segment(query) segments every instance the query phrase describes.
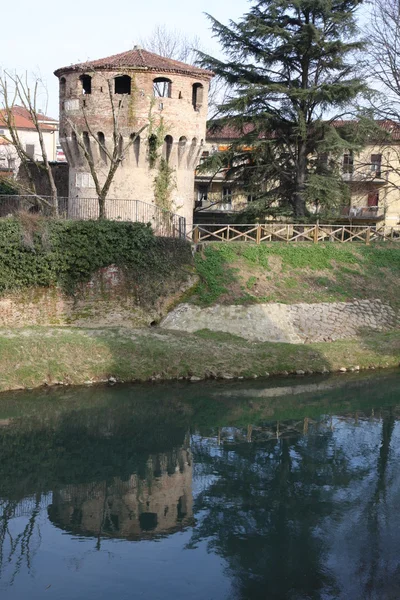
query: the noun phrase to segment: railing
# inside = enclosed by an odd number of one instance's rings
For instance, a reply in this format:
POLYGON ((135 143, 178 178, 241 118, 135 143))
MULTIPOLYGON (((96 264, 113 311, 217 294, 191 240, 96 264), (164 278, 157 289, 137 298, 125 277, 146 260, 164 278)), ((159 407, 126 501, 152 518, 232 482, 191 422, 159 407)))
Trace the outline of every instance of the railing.
POLYGON ((341 212, 341 216, 348 217, 349 220, 356 219, 366 219, 379 220, 385 218, 381 207, 377 206, 360 207, 354 206, 350 207, 348 206, 342 208, 341 212))
MULTIPOLYGON (((150 223, 156 235, 167 237, 186 237, 186 218, 166 210, 161 209, 153 204, 131 199, 107 199, 105 203, 105 218, 111 220, 131 221, 135 222, 150 223)), ((98 219, 99 215, 99 206, 97 198, 74 198, 58 197, 58 218, 63 219, 81 220, 98 219)), ((0 195, 0 218, 10 216, 22 211, 41 214, 50 217, 52 213, 51 207, 37 197, 30 195, 23 196, 19 195, 10 196, 0 195)), ((52 198, 40 196, 48 203, 52 204, 52 198)))
POLYGON ((378 229, 373 226, 331 225, 267 224, 241 224, 235 225, 212 224, 208 225, 197 225, 188 233, 188 237, 192 239, 194 243, 199 243, 215 241, 231 242, 244 241, 259 244, 265 242, 306 242, 319 243, 332 242, 341 243, 356 242, 368 244, 375 242, 400 242, 400 230, 384 227, 378 229))

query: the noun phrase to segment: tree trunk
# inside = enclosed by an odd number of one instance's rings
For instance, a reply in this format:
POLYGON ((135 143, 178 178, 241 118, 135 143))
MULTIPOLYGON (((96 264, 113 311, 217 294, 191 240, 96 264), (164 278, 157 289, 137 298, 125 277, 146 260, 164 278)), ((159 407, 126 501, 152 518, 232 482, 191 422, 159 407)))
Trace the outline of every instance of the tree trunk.
POLYGON ((104 219, 106 218, 105 207, 105 197, 101 196, 98 196, 99 212, 99 219, 104 219))
POLYGON ((298 155, 296 175, 295 190, 293 206, 295 217, 305 217, 305 188, 307 165, 307 156, 306 143, 303 139, 298 142, 298 155))

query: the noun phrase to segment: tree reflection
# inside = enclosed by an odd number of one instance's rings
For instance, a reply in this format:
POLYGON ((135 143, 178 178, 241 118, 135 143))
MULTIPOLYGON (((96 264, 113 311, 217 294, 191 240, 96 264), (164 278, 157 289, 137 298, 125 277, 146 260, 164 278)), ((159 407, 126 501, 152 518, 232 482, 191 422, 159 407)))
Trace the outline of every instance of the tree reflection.
MULTIPOLYGON (((316 423, 278 424, 265 426, 267 440, 263 441, 260 434, 252 444, 244 443, 249 434, 248 428, 242 431, 242 443, 237 435, 224 438, 220 430, 216 435, 214 444, 199 439, 192 447, 195 463, 201 463, 198 473, 212 477, 212 483, 199 495, 194 505, 196 513, 203 515, 192 537, 191 548, 204 539, 208 540, 210 550, 215 551, 227 561, 230 573, 236 584, 237 596, 244 600, 269 599, 337 598, 342 597, 341 581, 331 560, 332 544, 336 524, 346 522, 350 504, 349 487, 363 487, 365 481, 371 474, 369 465, 352 464, 352 447, 338 442, 331 417, 316 423), (274 440, 270 433, 275 430, 278 438, 274 440), (288 437, 278 437, 283 429, 288 437), (309 432, 305 435, 300 433, 301 427, 309 432), (217 446, 218 437, 221 445, 217 446)), ((379 540, 379 506, 377 500, 385 495, 385 474, 393 422, 393 415, 383 420, 383 433, 377 467, 378 479, 373 499, 368 508, 369 545, 371 556, 366 555, 359 568, 372 574, 377 572, 376 560, 384 549, 372 550, 379 540)), ((366 584, 365 593, 370 587, 375 593, 382 583, 381 573, 378 580, 373 578, 366 584)), ((355 425, 351 416, 348 421, 355 425)))

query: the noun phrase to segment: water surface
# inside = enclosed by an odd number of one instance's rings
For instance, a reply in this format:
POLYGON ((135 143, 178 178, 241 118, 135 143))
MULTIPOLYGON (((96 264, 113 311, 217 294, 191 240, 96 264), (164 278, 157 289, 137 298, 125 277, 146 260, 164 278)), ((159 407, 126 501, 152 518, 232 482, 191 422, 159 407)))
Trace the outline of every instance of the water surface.
POLYGON ((241 599, 245 600, 362 599, 400 599, 400 381, 397 372, 379 375, 271 380, 254 383, 181 384, 45 390, 0 395, 0 599, 131 599, 172 600, 241 599))

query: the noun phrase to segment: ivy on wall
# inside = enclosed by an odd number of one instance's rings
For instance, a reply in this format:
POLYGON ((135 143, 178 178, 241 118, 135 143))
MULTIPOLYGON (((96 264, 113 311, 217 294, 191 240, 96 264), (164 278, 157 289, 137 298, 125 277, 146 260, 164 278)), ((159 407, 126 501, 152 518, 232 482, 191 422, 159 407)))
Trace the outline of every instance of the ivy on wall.
POLYGON ((114 264, 124 269, 134 281, 139 282, 144 279, 157 281, 178 272, 182 275, 186 267, 192 264, 191 245, 183 240, 155 237, 149 224, 109 221, 54 221, 26 215, 25 217, 4 219, 0 220, 0 294, 18 289, 35 286, 49 287, 59 285, 66 293, 73 294, 78 283, 89 281, 94 273, 101 268, 114 264))

